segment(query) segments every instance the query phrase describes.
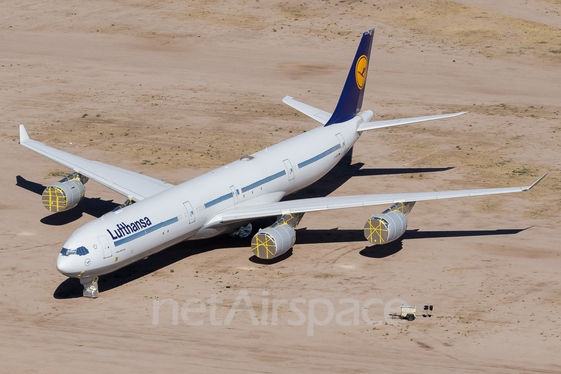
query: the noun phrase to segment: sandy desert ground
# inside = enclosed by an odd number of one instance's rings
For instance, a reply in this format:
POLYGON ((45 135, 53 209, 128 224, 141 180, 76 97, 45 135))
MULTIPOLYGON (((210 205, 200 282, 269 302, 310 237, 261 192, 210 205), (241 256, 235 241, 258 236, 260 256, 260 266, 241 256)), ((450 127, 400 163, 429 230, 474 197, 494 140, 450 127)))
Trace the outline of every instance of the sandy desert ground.
POLYGON ((0 16, 1 191, 0 292, 0 352, 2 373, 143 372, 354 372, 431 372, 556 373, 561 371, 560 183, 561 87, 561 2, 557 0, 402 0, 315 0, 274 2, 262 0, 186 1, 38 1, 2 1, 0 16), (320 183, 301 193, 313 196, 425 191, 529 185, 544 172, 551 173, 533 191, 514 195, 418 203, 409 217, 409 228, 401 240, 383 247, 370 247, 361 233, 365 220, 386 207, 367 208, 307 214, 300 225, 292 255, 267 265, 253 259, 248 240, 223 237, 178 245, 101 279, 99 299, 82 299, 80 282, 57 273, 55 264, 58 251, 73 231, 125 201, 121 196, 93 182, 87 183, 87 198, 70 212, 51 215, 41 206, 41 190, 66 175, 68 170, 18 145, 18 125, 23 122, 32 138, 75 154, 144 173, 177 184, 318 125, 280 102, 287 95, 330 112, 334 109, 362 32, 376 28, 363 109, 373 109, 379 120, 466 110, 471 113, 454 119, 366 132, 355 146, 351 163, 340 165, 320 183), (434 316, 407 322, 386 319, 392 306, 400 302, 435 305, 434 316))

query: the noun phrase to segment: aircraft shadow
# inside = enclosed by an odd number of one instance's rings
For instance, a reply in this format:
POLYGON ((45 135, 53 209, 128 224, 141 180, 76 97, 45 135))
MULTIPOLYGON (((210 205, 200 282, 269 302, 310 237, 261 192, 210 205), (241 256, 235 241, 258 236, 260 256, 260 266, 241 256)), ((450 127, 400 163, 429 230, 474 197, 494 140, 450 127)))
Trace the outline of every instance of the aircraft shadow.
MULTIPOLYGON (((245 238, 231 238, 226 235, 222 235, 217 237, 203 240, 182 242, 150 256, 147 260, 140 260, 123 268, 104 276, 101 276, 98 284, 100 293, 114 288, 119 287, 155 272, 161 269, 190 257, 210 251, 222 248, 239 248, 244 251, 242 255, 251 254, 251 241, 252 235, 245 238)), ((57 299, 64 299, 82 297, 82 293, 83 287, 77 278, 68 278, 61 283, 54 292, 53 297, 57 299)), ((255 221, 253 234, 256 232, 258 227, 266 227, 274 222, 274 219, 264 219, 255 221)), ((291 255, 292 249, 284 255, 279 259, 286 259, 291 255)))
POLYGON ((262 259, 254 255, 249 258, 249 261, 253 262, 253 263, 265 265, 272 265, 277 263, 283 261, 292 256, 293 252, 292 248, 287 251, 287 252, 280 256, 272 259, 262 259))
MULTIPOLYGON (((353 242, 366 241, 362 229, 345 229, 341 230, 337 228, 326 230, 310 230, 306 228, 296 229, 297 244, 316 244, 325 243, 348 242, 353 242)), ((505 235, 512 235, 517 234, 530 228, 530 227, 522 229, 507 229, 485 230, 462 230, 440 231, 420 231, 417 229, 407 230, 401 238, 402 240, 439 238, 464 237, 505 235)))
MULTIPOLYGON (((240 239, 235 239, 224 236, 197 241, 187 242, 183 242, 152 255, 146 260, 141 260, 127 266, 109 274, 100 277, 98 284, 100 293, 119 287, 155 272, 161 269, 190 257, 221 248, 242 248, 250 253, 251 237, 240 239)), ((58 286, 53 295, 57 299, 64 299, 81 297, 83 288, 78 279, 74 278, 68 278, 58 286)))
POLYGON ((351 148, 335 167, 324 176, 316 182, 309 186, 288 196, 285 200, 294 200, 306 198, 323 197, 327 196, 335 191, 353 177, 358 176, 372 176, 385 175, 406 174, 427 173, 445 171, 453 169, 453 167, 429 168, 388 168, 362 169, 365 163, 352 163, 353 148, 351 148))
MULTIPOLYGON (((91 198, 85 197, 76 207, 64 212, 55 213, 45 217, 40 220, 43 224, 57 226, 64 225, 77 220, 83 216, 84 213, 98 218, 120 205, 112 201, 114 200, 103 200, 99 198, 91 198)), ((41 196, 47 186, 35 182, 29 181, 20 176, 16 176, 16 185, 41 196)))
POLYGON ((29 181, 22 177, 18 175, 17 177, 16 175, 16 185, 23 188, 36 194, 41 195, 46 188, 47 187, 43 185, 35 182, 29 181))
POLYGON ((449 170, 454 169, 454 167, 444 167, 440 168, 387 168, 365 169, 361 169, 356 172, 355 176, 369 176, 384 175, 407 174, 417 174, 446 171, 449 170))
MULTIPOLYGON (((150 256, 148 260, 141 260, 105 276, 100 277, 99 284, 99 291, 104 292, 136 280, 189 257, 221 248, 242 248, 247 254, 251 245, 251 235, 246 238, 240 239, 235 239, 224 236, 192 242, 183 242, 150 256)), ((397 241, 381 246, 370 246, 358 251, 360 255, 371 258, 380 259, 394 255, 402 249, 404 240, 417 239, 482 236, 495 235, 512 235, 528 229, 471 230, 457 231, 420 231, 416 229, 409 230, 397 241)), ((327 230, 308 230, 305 228, 297 230, 297 244, 309 244, 343 242, 366 242, 362 230, 341 230, 337 229, 327 230)), ((52 296, 57 299, 64 299, 82 297, 83 288, 78 279, 74 278, 68 278, 59 285, 52 296)), ((292 249, 277 259, 263 260, 251 255, 249 261, 260 264, 273 265, 286 259, 292 255, 292 249)))
POLYGON ((381 246, 374 246, 366 247, 358 252, 362 256, 370 258, 380 259, 392 256, 402 250, 403 246, 403 237, 395 241, 381 246))
MULTIPOLYGON (((417 229, 407 230, 401 238, 393 242, 384 245, 372 246, 367 246, 358 253, 365 257, 381 259, 393 255, 398 252, 403 248, 403 241, 418 239, 465 237, 504 235, 512 235, 517 234, 530 228, 530 227, 522 229, 473 230, 451 231, 420 231, 417 229)), ((297 244, 311 244, 341 242, 366 242, 363 231, 354 229, 346 230, 333 229, 329 230, 308 230, 306 228, 297 230, 297 244)))

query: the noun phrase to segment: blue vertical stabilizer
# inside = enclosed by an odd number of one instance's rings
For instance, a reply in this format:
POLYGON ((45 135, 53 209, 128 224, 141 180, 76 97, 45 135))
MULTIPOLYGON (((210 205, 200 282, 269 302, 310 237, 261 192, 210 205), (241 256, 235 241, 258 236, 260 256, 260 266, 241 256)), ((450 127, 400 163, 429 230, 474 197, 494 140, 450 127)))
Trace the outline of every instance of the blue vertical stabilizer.
POLYGON ((373 29, 364 33, 359 46, 338 103, 335 110, 325 126, 343 122, 353 118, 361 110, 366 81, 374 30, 373 29))

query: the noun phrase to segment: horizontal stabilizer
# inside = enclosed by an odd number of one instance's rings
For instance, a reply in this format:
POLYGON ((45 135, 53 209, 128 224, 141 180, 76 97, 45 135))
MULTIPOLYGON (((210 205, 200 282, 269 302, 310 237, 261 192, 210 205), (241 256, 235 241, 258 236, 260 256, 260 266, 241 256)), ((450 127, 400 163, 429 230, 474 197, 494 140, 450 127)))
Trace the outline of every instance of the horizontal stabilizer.
POLYGON ((293 108, 302 113, 319 122, 323 125, 325 125, 331 116, 331 114, 298 101, 289 96, 285 96, 282 101, 293 108))
POLYGON ((389 120, 369 122, 362 123, 357 130, 359 132, 376 129, 407 124, 415 123, 433 120, 449 118, 457 116, 464 114, 469 112, 460 112, 456 113, 439 115, 428 116, 389 120))

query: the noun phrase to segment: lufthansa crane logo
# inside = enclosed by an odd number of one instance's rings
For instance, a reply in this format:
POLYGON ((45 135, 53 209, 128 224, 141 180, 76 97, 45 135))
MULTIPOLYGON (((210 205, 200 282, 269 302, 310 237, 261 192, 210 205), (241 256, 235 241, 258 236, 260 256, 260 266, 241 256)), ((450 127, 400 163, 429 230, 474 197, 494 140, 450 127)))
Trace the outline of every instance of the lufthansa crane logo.
POLYGON ((363 89, 365 84, 367 71, 368 59, 365 55, 361 55, 363 56, 360 56, 356 64, 355 71, 356 82, 359 89, 361 90, 363 89))

